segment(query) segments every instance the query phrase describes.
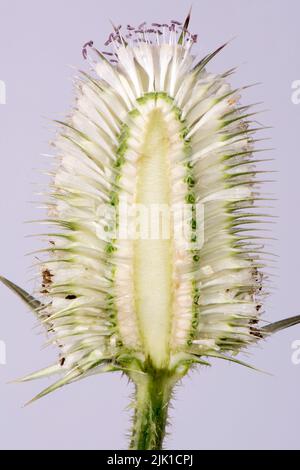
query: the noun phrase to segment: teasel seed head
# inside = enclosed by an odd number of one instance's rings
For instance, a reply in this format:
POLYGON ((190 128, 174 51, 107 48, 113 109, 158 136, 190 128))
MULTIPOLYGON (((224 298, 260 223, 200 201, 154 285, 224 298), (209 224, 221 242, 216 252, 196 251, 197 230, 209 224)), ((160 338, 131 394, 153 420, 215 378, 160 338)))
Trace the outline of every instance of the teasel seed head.
POLYGON ((253 110, 240 104, 241 89, 232 89, 228 82, 232 70, 219 74, 210 73, 205 67, 224 45, 197 62, 191 52, 197 36, 189 32, 189 16, 183 24, 174 20, 167 24, 156 23, 114 28, 106 42, 107 50, 99 52, 91 40, 83 46, 83 55, 93 69, 91 75, 83 71, 77 85, 76 104, 69 119, 59 123, 59 136, 54 144, 59 162, 52 180, 48 218, 42 222, 55 228, 49 235, 48 257, 43 261, 41 299, 37 300, 6 279, 0 278, 29 304, 59 349, 58 364, 21 379, 28 380, 59 373, 59 380, 39 394, 39 398, 65 385, 90 375, 122 370, 136 383, 137 402, 131 448, 157 448, 161 446, 167 417, 167 407, 173 385, 195 364, 209 365, 209 358, 219 358, 243 364, 236 355, 273 332, 299 322, 299 317, 263 327, 260 322, 267 278, 261 235, 256 230, 258 224, 266 221, 264 206, 268 198, 260 193, 265 173, 258 168, 261 161, 256 135, 262 127, 256 125, 253 110), (162 218, 170 221, 168 236, 144 236, 136 230, 141 224, 141 211, 150 220, 153 208, 166 209, 162 218), (122 205, 128 209, 139 207, 124 223, 121 212, 122 205))

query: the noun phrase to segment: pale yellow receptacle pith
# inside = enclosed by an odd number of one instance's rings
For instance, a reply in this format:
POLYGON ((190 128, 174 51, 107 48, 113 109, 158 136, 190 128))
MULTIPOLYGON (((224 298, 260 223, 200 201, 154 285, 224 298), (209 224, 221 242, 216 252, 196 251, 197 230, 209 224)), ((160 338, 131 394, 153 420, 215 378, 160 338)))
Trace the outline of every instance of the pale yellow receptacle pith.
MULTIPOLYGON (((172 280, 173 254, 172 231, 168 239, 164 239, 161 230, 157 240, 149 233, 150 237, 145 239, 141 235, 134 243, 134 284, 136 312, 142 338, 146 353, 157 367, 161 367, 168 361, 169 340, 172 310, 173 284, 172 280)), ((169 156, 170 138, 163 114, 159 108, 154 108, 149 115, 139 158, 137 176, 136 204, 141 204, 149 212, 157 205, 170 206, 171 198, 171 185, 169 156)))

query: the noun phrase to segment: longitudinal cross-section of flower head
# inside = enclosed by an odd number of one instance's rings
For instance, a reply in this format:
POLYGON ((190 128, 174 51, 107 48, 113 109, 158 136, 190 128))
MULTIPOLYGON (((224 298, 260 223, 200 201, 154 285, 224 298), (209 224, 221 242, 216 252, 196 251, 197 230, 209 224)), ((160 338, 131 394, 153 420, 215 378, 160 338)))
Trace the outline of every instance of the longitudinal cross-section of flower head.
POLYGON ((77 99, 73 112, 66 122, 59 122, 59 136, 55 143, 58 164, 52 181, 47 223, 55 227, 49 235, 48 257, 43 263, 42 300, 38 301, 9 281, 0 278, 29 304, 50 333, 51 340, 60 348, 59 364, 27 376, 24 380, 60 373, 62 378, 41 393, 38 398, 62 386, 91 374, 119 370, 127 373, 137 386, 137 401, 131 447, 136 448, 153 448, 161 446, 172 387, 195 363, 206 364, 209 357, 217 357, 237 362, 236 353, 269 334, 299 321, 298 317, 261 328, 259 324, 263 296, 265 257, 262 232, 256 232, 258 224, 266 221, 265 207, 267 198, 260 193, 260 184, 265 181, 264 170, 259 168, 261 148, 256 148, 254 134, 263 128, 254 121, 252 107, 239 104, 242 89, 232 89, 228 82, 232 70, 221 74, 210 74, 205 67, 223 46, 197 62, 190 51, 198 38, 188 31, 189 15, 184 24, 173 20, 168 24, 143 24, 136 28, 129 24, 123 34, 121 27, 115 27, 105 44, 111 48, 100 53, 90 41, 84 46, 83 54, 93 69, 91 74, 83 73, 77 84, 77 99))
POLYGON ((259 271, 261 265, 254 240, 244 230, 245 224, 251 224, 258 195, 255 186, 257 179, 254 165, 252 129, 248 110, 238 106, 240 90, 232 90, 227 82, 228 73, 217 75, 206 73, 205 66, 215 52, 196 64, 190 50, 195 38, 186 29, 179 37, 174 24, 138 29, 128 45, 117 27, 110 37, 113 52, 106 54, 93 50, 95 59, 85 53, 96 72, 96 77, 86 76, 78 85, 78 96, 74 112, 66 123, 62 123, 61 135, 56 143, 60 161, 53 183, 55 204, 50 207, 52 221, 65 230, 52 237, 50 265, 46 263, 50 276, 45 291, 53 300, 46 306, 47 317, 65 357, 64 368, 80 368, 81 361, 91 370, 101 370, 103 364, 122 368, 122 361, 136 361, 142 369, 149 362, 158 369, 172 369, 196 357, 228 351, 236 351, 257 339, 258 333, 253 325, 257 322, 260 306, 258 298, 262 277, 259 271), (130 207, 137 206, 143 209, 149 221, 155 207, 169 208, 170 229, 167 236, 128 236, 137 224, 137 213, 129 220, 125 237, 119 209, 123 200, 130 207), (178 208, 189 208, 184 238, 177 235, 182 232, 182 217, 178 217, 178 208))

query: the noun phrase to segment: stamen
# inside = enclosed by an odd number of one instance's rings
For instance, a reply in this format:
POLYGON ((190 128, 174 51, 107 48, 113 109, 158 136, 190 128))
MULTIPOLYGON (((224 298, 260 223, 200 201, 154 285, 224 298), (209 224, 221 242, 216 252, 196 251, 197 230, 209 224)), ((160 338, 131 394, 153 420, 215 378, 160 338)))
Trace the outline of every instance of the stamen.
MULTIPOLYGON (((152 23, 151 27, 147 27, 147 22, 145 21, 135 27, 129 24, 126 27, 127 34, 122 35, 121 30, 123 25, 115 26, 113 24, 113 32, 111 32, 104 46, 110 46, 114 49, 115 53, 107 52, 102 53, 110 57, 115 56, 115 59, 109 61, 111 62, 118 62, 118 50, 121 45, 126 47, 128 44, 125 39, 129 40, 129 44, 138 44, 143 43, 151 45, 155 43, 159 46, 161 44, 175 44, 177 39, 177 43, 182 45, 186 49, 186 53, 190 50, 191 46, 196 43, 198 38, 197 34, 192 35, 188 28, 188 22, 182 23, 176 20, 171 20, 170 23, 152 23), (148 35, 152 34, 156 35, 155 41, 152 41, 148 35)), ((87 47, 94 45, 90 42, 84 45, 83 52, 84 58, 87 58, 87 47)))
POLYGON ((87 59, 87 48, 89 47, 93 47, 94 43, 92 40, 84 44, 83 48, 82 49, 82 54, 85 60, 87 59))
POLYGON ((107 41, 105 42, 105 46, 106 46, 110 45, 113 40, 114 36, 114 35, 115 34, 111 33, 110 34, 107 41))

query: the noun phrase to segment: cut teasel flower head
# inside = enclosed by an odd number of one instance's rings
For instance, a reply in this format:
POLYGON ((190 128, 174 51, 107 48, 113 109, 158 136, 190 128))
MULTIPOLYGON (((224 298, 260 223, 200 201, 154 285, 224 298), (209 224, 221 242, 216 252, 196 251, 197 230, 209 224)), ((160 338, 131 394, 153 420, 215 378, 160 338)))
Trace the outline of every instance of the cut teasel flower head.
POLYGON ((264 172, 257 169, 260 149, 255 148, 254 134, 259 131, 249 106, 240 106, 241 89, 232 89, 227 81, 231 71, 214 75, 206 70, 206 65, 224 46, 196 62, 191 50, 198 37, 189 32, 189 15, 184 24, 173 20, 168 24, 142 24, 137 27, 114 27, 106 43, 109 49, 99 53, 90 40, 83 48, 83 55, 95 71, 92 75, 83 72, 78 88, 76 105, 70 119, 59 123, 60 135, 55 144, 59 161, 53 180, 48 222, 56 227, 50 235, 49 258, 43 261, 42 300, 37 300, 6 279, 1 280, 18 293, 32 308, 60 349, 58 364, 24 378, 28 380, 59 373, 61 378, 37 396, 37 399, 65 385, 87 376, 108 371, 123 371, 135 382, 137 392, 131 448, 144 449, 159 448, 162 443, 167 417, 167 409, 173 386, 195 364, 209 365, 208 358, 215 357, 240 363, 235 354, 273 332, 299 322, 299 317, 263 327, 259 324, 266 280, 264 254, 260 236, 256 236, 255 228, 266 217, 261 212, 266 200, 259 192, 264 172), (162 214, 169 222, 168 236, 140 236, 141 211, 145 220, 152 221, 154 208, 168 210, 162 214), (124 200, 129 208, 139 207, 124 223, 119 208, 124 200), (182 231, 182 207, 186 215, 184 236, 178 236, 182 231))

